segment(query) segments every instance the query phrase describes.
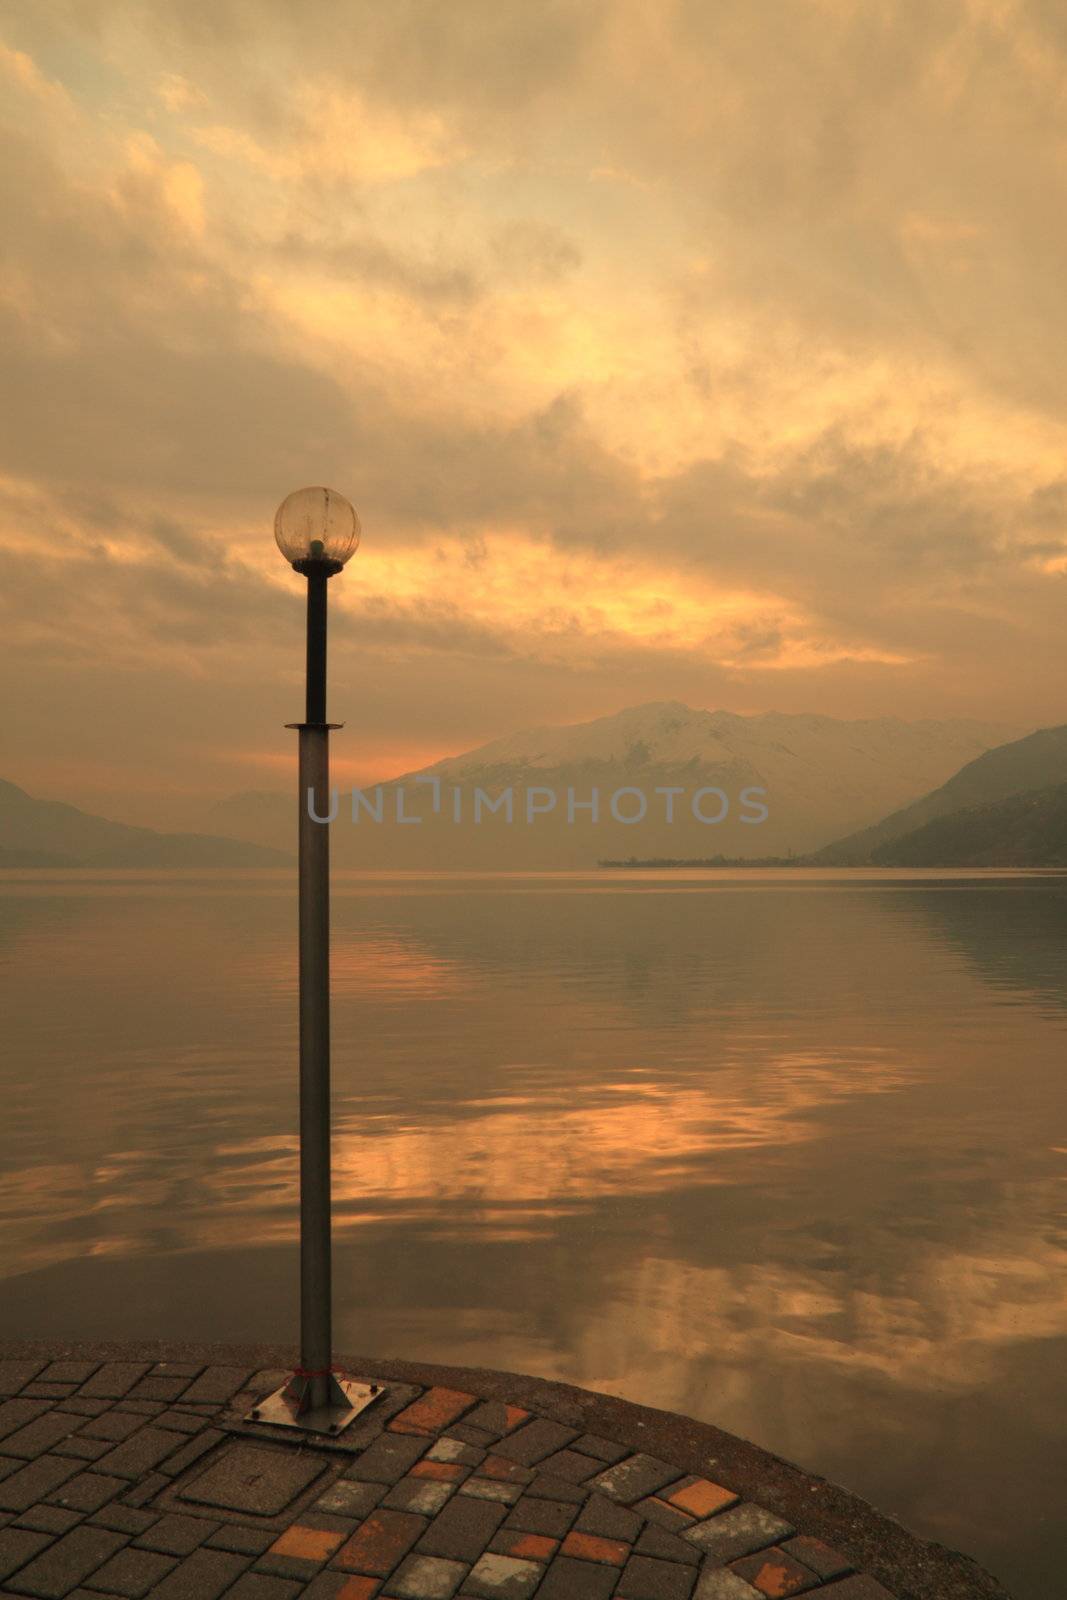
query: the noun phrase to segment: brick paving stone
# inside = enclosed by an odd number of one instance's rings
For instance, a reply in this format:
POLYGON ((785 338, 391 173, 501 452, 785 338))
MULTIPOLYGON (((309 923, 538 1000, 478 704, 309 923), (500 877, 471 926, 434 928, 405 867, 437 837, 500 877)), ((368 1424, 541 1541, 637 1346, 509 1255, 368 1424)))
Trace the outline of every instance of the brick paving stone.
POLYGON ((389 1489, 381 1503, 384 1508, 406 1511, 432 1517, 441 1509, 455 1491, 456 1484, 422 1479, 405 1478, 389 1489))
MULTIPOLYGON (((333 1564, 343 1569, 357 1571, 366 1575, 386 1577, 425 1532, 428 1525, 426 1519, 412 1514, 377 1509, 367 1518, 356 1532, 341 1548, 333 1559, 333 1564)), ((431 1549, 424 1553, 449 1555, 449 1551, 431 1549)), ((444 1516, 452 1508, 446 1506, 444 1516)))
POLYGON ((820 1582, 818 1575, 786 1554, 779 1547, 774 1547, 730 1564, 731 1570, 750 1583, 764 1596, 787 1597, 812 1589, 820 1582))
POLYGON ((736 1574, 725 1568, 709 1568, 703 1570, 697 1581, 691 1600, 767 1600, 760 1593, 736 1574))
MULTIPOLYGON (((176 1449, 175 1453, 163 1459, 160 1463, 160 1470, 171 1477, 176 1477, 202 1456, 225 1439, 226 1435, 218 1430, 209 1428, 176 1449)), ((173 1443, 178 1443, 172 1436, 173 1443)))
POLYGON ((869 1575, 856 1575, 846 1577, 824 1589, 826 1600, 894 1600, 891 1592, 869 1575))
POLYGON ((125 1543, 124 1536, 106 1529, 82 1525, 61 1537, 8 1580, 11 1587, 44 1600, 59 1600, 84 1579, 94 1572, 125 1543))
POLYGON ((182 1400, 189 1403, 199 1403, 226 1404, 247 1382, 250 1375, 248 1369, 228 1366, 209 1366, 186 1390, 182 1400))
POLYGON ((513 1504, 521 1497, 522 1489, 520 1485, 508 1484, 493 1480, 474 1477, 458 1486, 458 1493, 479 1499, 496 1501, 503 1504, 513 1504))
POLYGON ((129 1400, 165 1401, 169 1402, 179 1399, 190 1385, 190 1380, 183 1377, 164 1377, 150 1374, 137 1382, 129 1392, 129 1400))
POLYGON ((443 1482, 459 1483, 469 1476, 470 1469, 460 1463, 450 1462, 430 1461, 423 1459, 414 1464, 406 1476, 417 1479, 427 1479, 443 1482))
POLYGON ((680 1534, 686 1529, 695 1525, 698 1520, 655 1496, 649 1496, 635 1503, 633 1509, 646 1519, 653 1522, 667 1531, 680 1534))
POLYGON ((47 1496, 49 1503, 86 1513, 97 1511, 127 1487, 124 1479, 93 1472, 83 1472, 69 1479, 47 1496))
POLYGON ((496 1435, 487 1430, 467 1425, 461 1422, 450 1426, 445 1435, 480 1448, 488 1448, 496 1445, 497 1439, 496 1435))
POLYGON ((678 1561, 688 1565, 697 1565, 701 1559, 699 1550, 676 1535, 667 1531, 653 1523, 648 1523, 642 1531, 634 1547, 635 1553, 655 1557, 661 1559, 678 1561))
POLYGON ((575 1531, 588 1532, 605 1537, 633 1541, 641 1530, 642 1518, 633 1511, 618 1505, 604 1497, 594 1494, 587 1500, 574 1524, 575 1531))
POLYGON ((53 1542, 53 1535, 46 1531, 8 1527, 0 1531, 0 1581, 7 1578, 53 1542))
POLYGON ((241 1443, 232 1446, 180 1492, 179 1498, 197 1503, 218 1506, 231 1511, 270 1516, 278 1514, 327 1470, 327 1461, 320 1455, 307 1456, 279 1448, 241 1443))
POLYGON ((433 1387, 393 1417, 388 1425, 391 1432, 420 1434, 435 1433, 457 1420, 476 1403, 477 1397, 463 1392, 440 1387, 433 1387))
POLYGON ((529 1411, 498 1401, 484 1401, 464 1418, 466 1425, 473 1426, 494 1434, 499 1437, 511 1432, 530 1417, 529 1411))
POLYGON ((825 1580, 850 1572, 852 1565, 845 1557, 822 1541, 809 1535, 798 1535, 781 1543, 785 1552, 811 1569, 825 1580))
POLYGON ((98 1464, 100 1471, 131 1480, 137 1480, 157 1466, 174 1451, 176 1442, 174 1433, 150 1425, 142 1428, 100 1458, 98 1464))
POLYGON ((271 1531, 234 1525, 223 1525, 204 1542, 206 1547, 249 1556, 260 1556, 273 1541, 276 1535, 271 1531))
POLYGON ((135 1547, 178 1557, 187 1555, 202 1545, 219 1527, 218 1522, 200 1518, 167 1513, 141 1531, 134 1542, 135 1547))
POLYGON ((554 1555, 559 1546, 559 1541, 548 1536, 523 1533, 516 1530, 501 1529, 494 1537, 487 1548, 490 1552, 546 1562, 554 1555))
POLYGON ((795 1532, 791 1525, 757 1505, 746 1502, 686 1529, 681 1535, 723 1564, 766 1547, 795 1532))
POLYGON ((87 1520, 91 1524, 127 1533, 132 1536, 141 1534, 157 1520, 157 1514, 130 1508, 123 1504, 112 1504, 91 1515, 87 1520))
POLYGON ((114 1409, 120 1412, 126 1412, 144 1417, 155 1417, 168 1408, 162 1401, 123 1399, 116 1402, 114 1409))
POLYGON ((387 1486, 381 1483, 356 1481, 341 1478, 314 1503, 315 1510, 363 1519, 378 1505, 387 1491, 387 1486))
POLYGON ((181 1363, 168 1360, 163 1360, 154 1364, 151 1369, 150 1376, 165 1376, 182 1377, 189 1381, 197 1377, 204 1369, 204 1363, 181 1363))
POLYGON ((140 1600, 178 1564, 173 1558, 146 1551, 127 1548, 120 1551, 92 1574, 92 1586, 101 1588, 107 1592, 129 1597, 133 1600, 140 1600))
POLYGON ((544 1575, 544 1568, 537 1562, 487 1552, 481 1556, 468 1575, 464 1585, 464 1594, 485 1597, 489 1600, 527 1600, 544 1575))
POLYGON ((242 1576, 234 1587, 227 1591, 226 1600, 293 1600, 304 1592, 304 1585, 299 1581, 287 1580, 254 1572, 249 1572, 242 1576))
POLYGON ((331 1558, 345 1541, 345 1533, 296 1523, 292 1525, 276 1538, 265 1554, 274 1557, 287 1557, 317 1564, 322 1564, 331 1558))
POLYGON ((425 1452, 429 1442, 423 1437, 409 1437, 383 1434, 370 1445, 357 1459, 344 1476, 390 1484, 399 1481, 425 1452))
POLYGON ((165 1428, 190 1436, 199 1432, 204 1427, 204 1419, 174 1409, 170 1409, 160 1414, 156 1420, 156 1425, 165 1428))
POLYGON ((36 1375, 38 1381, 65 1383, 77 1385, 84 1383, 102 1363, 90 1361, 72 1361, 58 1360, 51 1363, 36 1375))
POLYGON ((121 1442, 129 1437, 144 1425, 141 1417, 135 1414, 124 1413, 111 1410, 82 1424, 79 1436, 102 1439, 106 1441, 121 1442))
POLYGON ((637 1453, 606 1469, 590 1481, 590 1486, 612 1499, 624 1503, 631 1503, 650 1495, 667 1483, 677 1479, 677 1468, 648 1455, 637 1453))
POLYGON ((525 1490, 529 1495, 539 1498, 564 1501, 577 1505, 583 1504, 587 1496, 586 1491, 569 1481, 552 1475, 537 1473, 525 1490))
POLYGON ((150 1473, 132 1488, 122 1496, 122 1504, 139 1508, 145 1505, 158 1494, 161 1490, 169 1485, 169 1480, 160 1473, 150 1473))
POLYGON ((600 1562, 620 1567, 626 1562, 631 1553, 631 1546, 623 1541, 607 1539, 597 1535, 572 1530, 561 1543, 560 1554, 574 1558, 600 1562))
POLYGON ((148 1370, 148 1362, 105 1362, 81 1387, 80 1394, 92 1398, 109 1398, 118 1399, 124 1396, 148 1370))
POLYGON ((487 1477, 520 1484, 526 1484, 532 1481, 535 1475, 533 1470, 518 1463, 490 1453, 486 1455, 479 1468, 478 1476, 487 1477))
POLYGON ((32 1359, 27 1360, 3 1359, 0 1363, 0 1395, 14 1395, 27 1383, 31 1382, 46 1367, 46 1362, 32 1359))
POLYGON ((51 1505, 37 1504, 30 1507, 15 1519, 15 1526, 58 1535, 66 1532, 83 1520, 82 1514, 73 1510, 67 1510, 51 1505))
POLYGON ((442 1437, 435 1441, 425 1453, 424 1461, 435 1461, 472 1466, 479 1466, 486 1457, 486 1451, 448 1437, 442 1437))
MULTIPOLYGON (((191 1404, 184 1398, 174 1403, 173 1409, 179 1409, 192 1415, 198 1415, 206 1417, 211 1417, 217 1414, 218 1404, 191 1404)), ((253 1403, 250 1399, 249 1409, 253 1403)))
POLYGON ((580 1484, 603 1470, 603 1462, 591 1457, 586 1456, 572 1449, 564 1449, 555 1453, 538 1463, 539 1470, 575 1484, 580 1484))
POLYGON ((0 1509, 20 1513, 75 1475, 78 1470, 78 1462, 50 1456, 44 1456, 5 1477, 0 1484, 0 1509))
POLYGON ((22 1397, 56 1399, 65 1398, 75 1393, 77 1385, 71 1384, 56 1384, 37 1381, 24 1387, 20 1392, 22 1397))
POLYGON ((3 1442, 3 1454, 29 1460, 35 1459, 55 1443, 71 1434, 82 1425, 82 1419, 78 1416, 59 1411, 51 1411, 6 1436, 3 1442))
POLYGON ((631 1448, 596 1435, 582 1434, 573 1443, 573 1449, 585 1455, 592 1456, 609 1465, 619 1462, 632 1453, 631 1448))
POLYGON ((184 1560, 152 1591, 152 1600, 217 1600, 236 1580, 247 1567, 247 1557, 219 1550, 201 1548, 184 1560))
POLYGON ((569 1503, 537 1499, 524 1495, 511 1510, 506 1519, 505 1526, 527 1532, 544 1534, 561 1539, 570 1528, 575 1518, 577 1507, 569 1503))
POLYGON ((538 1418, 523 1425, 516 1431, 500 1440, 494 1447, 494 1453, 527 1466, 538 1464, 546 1457, 563 1448, 577 1437, 579 1431, 543 1418, 538 1418))
POLYGON ((537 1600, 608 1600, 620 1575, 616 1568, 559 1556, 550 1565, 537 1592, 537 1600))
POLYGON ((697 1579, 697 1573, 692 1567, 639 1555, 632 1555, 624 1569, 614 1594, 622 1600, 688 1600, 697 1579))
POLYGON ((60 1440, 51 1448, 54 1454, 84 1461, 95 1461, 109 1450, 110 1446, 107 1441, 71 1436, 60 1440))
POLYGON ((706 1479, 697 1477, 688 1477, 675 1484, 669 1484, 659 1491, 658 1498, 692 1516, 703 1519, 739 1501, 739 1496, 723 1486, 706 1479))
POLYGON ((384 1595, 403 1597, 403 1600, 450 1600, 468 1573, 467 1564, 436 1557, 415 1555, 407 1557, 385 1584, 383 1590, 384 1595))
POLYGON ((456 1496, 451 1499, 436 1517, 419 1541, 416 1552, 462 1561, 473 1562, 481 1555, 504 1519, 507 1508, 494 1502, 456 1496))
POLYGON ((318 1575, 303 1592, 302 1600, 370 1600, 381 1587, 381 1579, 357 1574, 349 1575, 328 1570, 318 1575))
POLYGON ((65 1402, 64 1410, 85 1417, 96 1417, 110 1409, 111 1402, 106 1400, 92 1399, 79 1395, 74 1395, 65 1402))
POLYGON ((0 1403, 0 1439, 5 1439, 35 1419, 43 1416, 51 1409, 45 1401, 29 1399, 9 1399, 0 1403))

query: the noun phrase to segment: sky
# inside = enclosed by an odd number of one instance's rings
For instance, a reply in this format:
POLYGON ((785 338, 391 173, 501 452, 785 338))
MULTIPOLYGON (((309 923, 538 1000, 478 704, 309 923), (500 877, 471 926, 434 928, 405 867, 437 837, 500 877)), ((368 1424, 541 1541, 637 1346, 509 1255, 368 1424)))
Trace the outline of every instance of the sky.
POLYGON ((67 0, 0 0, 0 183, 3 189, 0 398, 0 648, 7 709, 0 777, 122 820, 175 827, 217 797, 293 783, 293 723, 302 715, 303 585, 273 544, 274 510, 293 488, 323 483, 351 499, 363 525, 361 549, 330 589, 333 765, 341 783, 385 779, 524 727, 589 719, 654 699, 738 712, 822 712, 836 717, 971 717, 1029 727, 1063 722, 1067 577, 1067 14, 1059 0, 656 0, 67 0))

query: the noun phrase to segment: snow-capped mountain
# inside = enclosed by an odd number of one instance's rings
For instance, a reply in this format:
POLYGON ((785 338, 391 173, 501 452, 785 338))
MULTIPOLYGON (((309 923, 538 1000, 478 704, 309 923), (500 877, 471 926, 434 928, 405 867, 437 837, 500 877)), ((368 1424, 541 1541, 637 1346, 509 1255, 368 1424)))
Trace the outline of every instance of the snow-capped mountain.
MULTIPOLYGON (((382 784, 380 823, 364 809, 352 824, 346 795, 332 833, 335 864, 392 867, 589 867, 601 858, 799 855, 866 825, 935 788, 980 753, 1019 736, 1024 729, 968 720, 837 719, 815 714, 762 713, 750 716, 691 708, 679 702, 653 702, 580 724, 536 728, 514 734, 382 784), (476 790, 497 800, 512 791, 511 822, 502 809, 474 816, 476 790), (636 823, 612 814, 611 797, 622 788, 630 792, 617 803, 622 816, 645 812, 636 823), (729 803, 720 821, 712 820, 723 807, 712 793, 693 803, 699 790, 723 792, 729 803), (760 790, 743 821, 742 792, 760 790), (598 817, 581 805, 598 790, 598 817), (529 790, 538 793, 533 816, 526 811, 529 790), (758 824, 750 818, 757 804, 768 812, 758 824), (670 812, 664 789, 676 790, 670 812), (569 796, 578 804, 569 816, 569 796)), ((212 811, 212 829, 272 843, 291 842, 294 825, 292 798, 235 797, 212 811)))

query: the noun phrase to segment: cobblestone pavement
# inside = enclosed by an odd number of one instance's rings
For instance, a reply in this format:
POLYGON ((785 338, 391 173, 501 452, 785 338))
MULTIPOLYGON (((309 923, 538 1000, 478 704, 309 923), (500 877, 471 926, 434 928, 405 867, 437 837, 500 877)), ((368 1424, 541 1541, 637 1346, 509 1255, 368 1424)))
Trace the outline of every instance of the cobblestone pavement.
POLYGON ((532 1600, 757 1600, 816 1592, 827 1600, 894 1600, 889 1590, 819 1541, 722 1485, 614 1441, 572 1428, 526 1409, 447 1388, 388 1382, 383 1395, 336 1440, 308 1443, 308 1436, 243 1422, 245 1412, 288 1377, 286 1371, 169 1362, 0 1359, 0 1595, 57 1600, 140 1600, 369 1600, 378 1595, 404 1600, 532 1600))

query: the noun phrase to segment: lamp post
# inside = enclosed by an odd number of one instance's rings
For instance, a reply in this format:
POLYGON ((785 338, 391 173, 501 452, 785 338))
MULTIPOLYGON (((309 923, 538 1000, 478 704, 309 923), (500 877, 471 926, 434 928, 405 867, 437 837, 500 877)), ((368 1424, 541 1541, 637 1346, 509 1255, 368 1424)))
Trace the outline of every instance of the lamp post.
POLYGON ((329 830, 323 819, 330 817, 328 742, 331 725, 326 720, 326 658, 327 584, 359 547, 361 528, 352 504, 332 490, 314 486, 293 492, 278 508, 274 535, 285 559, 307 579, 307 645, 305 722, 287 725, 299 731, 299 949, 301 1358, 286 1384, 250 1410, 247 1420, 335 1435, 378 1396, 381 1385, 337 1377, 331 1363, 332 1330, 330 1116, 329 943, 329 830))

